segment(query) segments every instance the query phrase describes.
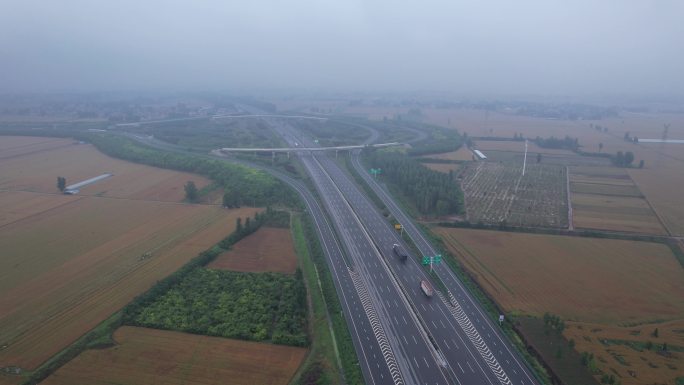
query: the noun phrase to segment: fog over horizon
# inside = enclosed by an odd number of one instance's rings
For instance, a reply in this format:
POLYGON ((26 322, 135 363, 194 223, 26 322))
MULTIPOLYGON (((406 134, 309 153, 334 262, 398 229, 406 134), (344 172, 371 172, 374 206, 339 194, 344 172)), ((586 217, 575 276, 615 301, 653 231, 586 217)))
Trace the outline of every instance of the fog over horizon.
POLYGON ((684 2, 675 0, 651 1, 622 0, 592 1, 529 0, 515 1, 391 1, 387 0, 257 1, 135 1, 99 2, 90 0, 38 1, 5 0, 0 7, 0 92, 53 92, 201 90, 270 89, 401 92, 420 91, 489 94, 563 94, 684 95, 684 37, 684 2))

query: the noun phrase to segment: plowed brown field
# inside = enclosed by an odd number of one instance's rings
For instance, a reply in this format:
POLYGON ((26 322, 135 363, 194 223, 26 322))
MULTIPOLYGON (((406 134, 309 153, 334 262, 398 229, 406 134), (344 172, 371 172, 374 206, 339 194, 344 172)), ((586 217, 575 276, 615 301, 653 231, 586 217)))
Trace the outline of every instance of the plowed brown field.
POLYGON ((173 384, 196 385, 225 384, 236 385, 267 384, 288 384, 306 354, 307 349, 195 335, 176 332, 132 327, 122 327, 113 335, 118 345, 107 349, 86 351, 64 366, 42 383, 48 385, 69 385, 86 384, 90 385, 121 384, 173 384))
POLYGON ((297 267, 297 260, 291 235, 289 229, 262 227, 256 232, 238 242, 228 251, 222 254, 209 264, 208 268, 246 272, 269 272, 294 273, 297 267))

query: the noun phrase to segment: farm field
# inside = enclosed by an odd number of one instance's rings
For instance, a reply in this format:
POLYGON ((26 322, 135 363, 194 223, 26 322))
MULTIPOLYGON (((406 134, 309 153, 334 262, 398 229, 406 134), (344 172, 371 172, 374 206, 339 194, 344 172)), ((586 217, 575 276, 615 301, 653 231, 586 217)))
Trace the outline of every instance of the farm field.
MULTIPOLYGON (((505 141, 483 140, 476 140, 476 148, 482 151, 499 151, 516 152, 525 153, 525 141, 505 141)), ((551 149, 539 147, 536 143, 528 140, 528 155, 535 155, 538 153, 544 154, 563 155, 573 157, 580 156, 570 150, 558 149, 551 149)))
POLYGON ((581 228, 633 232, 664 235, 666 231, 636 185, 632 181, 626 169, 611 167, 570 167, 570 181, 571 199, 573 207, 573 220, 575 227, 581 228))
MULTIPOLYGON (((561 166, 607 166, 611 163, 605 158, 589 157, 580 156, 575 154, 571 155, 561 154, 542 154, 542 159, 541 164, 561 166)), ((524 156, 524 152, 491 150, 483 151, 488 158, 486 159, 491 162, 514 163, 522 165, 524 156)), ((537 152, 528 152, 528 162, 536 162, 537 152)))
POLYGON ((209 180, 199 175, 168 170, 132 163, 108 157, 89 144, 80 144, 68 139, 13 137, 3 137, 2 162, 0 162, 0 190, 23 191, 50 193, 59 193, 56 187, 56 176, 66 177, 67 186, 105 173, 111 173, 115 175, 82 188, 79 195, 85 195, 132 199, 177 202, 183 201, 185 195, 183 186, 188 181, 193 181, 199 189, 209 184, 209 180), (4 158, 7 152, 11 153, 12 157, 4 158))
POLYGON ((566 227, 568 216, 566 178, 566 167, 538 164, 527 164, 526 174, 522 177, 522 166, 511 165, 489 162, 478 162, 467 165, 461 184, 465 199, 467 219, 472 223, 500 224, 503 220, 509 225, 530 226, 566 227))
POLYGON ((519 233, 467 229, 435 228, 435 232, 442 237, 450 251, 456 255, 476 280, 506 311, 539 317, 546 312, 558 315, 565 320, 613 324, 640 323, 684 318, 684 271, 668 247, 661 244, 643 242, 519 233))
POLYGON ((635 153, 636 159, 645 159, 646 165, 645 169, 629 169, 628 173, 637 185, 672 235, 684 236, 684 195, 681 191, 684 191, 684 145, 669 144, 664 146, 656 144, 639 144, 635 153))
POLYGON ((188 334, 184 333, 126 326, 118 329, 114 335, 117 345, 108 349, 87 350, 61 368, 42 383, 47 385, 76 384, 102 385, 109 384, 176 384, 195 385, 225 384, 236 385, 267 384, 288 384, 297 369, 306 355, 308 349, 188 334))
POLYGON ((684 377, 684 319, 663 323, 647 324, 629 327, 625 327, 575 322, 567 322, 563 335, 567 338, 574 340, 577 351, 593 353, 596 358, 597 366, 608 373, 615 373, 624 385, 633 385, 662 383, 674 385, 676 377, 684 377), (662 352, 662 345, 665 341, 668 345, 668 353, 662 352), (658 336, 653 335, 658 328, 658 336))
POLYGON ((160 279, 174 271, 199 253, 217 242, 232 231, 237 217, 253 216, 255 209, 224 210, 215 206, 170 204, 161 202, 135 201, 89 197, 82 197, 71 203, 5 226, 0 234, 0 246, 4 250, 0 270, 0 339, 9 346, 0 352, 1 366, 14 365, 27 369, 32 369, 90 329, 160 279))
POLYGON ((220 255, 206 267, 208 268, 246 272, 275 272, 293 274, 297 267, 297 260, 291 235, 289 229, 283 228, 261 227, 261 228, 232 246, 230 250, 220 255))
MULTIPOLYGON (((184 204, 154 200, 160 197, 178 197, 176 192, 169 192, 170 185, 155 183, 160 180, 186 180, 186 174, 137 165, 113 160, 96 152, 90 145, 70 145, 63 148, 27 153, 0 163, 2 183, 5 187, 20 185, 13 177, 34 180, 30 185, 39 187, 44 182, 16 168, 45 173, 53 190, 56 175, 68 175, 67 165, 76 164, 73 160, 65 163, 42 163, 46 158, 68 150, 86 151, 84 157, 105 168, 108 160, 119 164, 120 182, 139 183, 137 188, 129 190, 123 185, 118 191, 129 191, 134 194, 123 197, 113 197, 85 195, 66 196, 60 194, 15 190, 0 190, 0 246, 4 252, 0 263, 0 343, 7 346, 0 350, 0 367, 17 366, 27 370, 33 369, 126 304, 133 298, 233 231, 237 217, 251 217, 258 209, 247 208, 228 211, 217 206, 184 204), (137 199, 131 198, 152 186, 166 186, 167 191, 149 191, 137 199), (136 182, 126 174, 127 170, 133 170, 136 177, 149 180, 136 182), (166 176, 160 179, 153 174, 157 171, 166 176), (21 162, 9 167, 9 163, 21 158, 21 162)), ((11 143, 13 147, 34 148, 29 140, 20 137, 1 144, 11 143)), ((61 159, 68 160, 70 156, 60 154, 61 159)), ((87 165, 76 165, 84 171, 87 165)), ((46 138, 29 138, 38 141, 46 138)))

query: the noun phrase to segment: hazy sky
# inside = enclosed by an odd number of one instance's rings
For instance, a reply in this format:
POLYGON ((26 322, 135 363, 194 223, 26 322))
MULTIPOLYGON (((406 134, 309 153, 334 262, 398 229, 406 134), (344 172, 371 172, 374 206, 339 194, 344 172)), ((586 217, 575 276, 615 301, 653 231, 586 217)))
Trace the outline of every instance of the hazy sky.
POLYGON ((684 1, 610 0, 443 0, 273 0, 269 1, 251 0, 114 0, 1 0, 0 5, 0 92, 15 92, 125 90, 230 90, 235 88, 388 91, 436 90, 461 93, 642 94, 684 94, 684 1))

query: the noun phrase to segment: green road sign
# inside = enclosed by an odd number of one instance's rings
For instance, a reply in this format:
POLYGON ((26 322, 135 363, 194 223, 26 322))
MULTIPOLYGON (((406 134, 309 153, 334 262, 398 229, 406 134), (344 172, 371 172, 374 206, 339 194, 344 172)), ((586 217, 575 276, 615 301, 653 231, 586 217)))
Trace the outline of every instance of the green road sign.
POLYGON ((438 255, 434 257, 434 263, 440 263, 442 259, 442 255, 438 255))
POLYGON ((422 259, 422 264, 425 265, 429 265, 431 261, 431 258, 427 256, 424 256, 422 259))

